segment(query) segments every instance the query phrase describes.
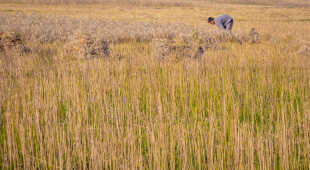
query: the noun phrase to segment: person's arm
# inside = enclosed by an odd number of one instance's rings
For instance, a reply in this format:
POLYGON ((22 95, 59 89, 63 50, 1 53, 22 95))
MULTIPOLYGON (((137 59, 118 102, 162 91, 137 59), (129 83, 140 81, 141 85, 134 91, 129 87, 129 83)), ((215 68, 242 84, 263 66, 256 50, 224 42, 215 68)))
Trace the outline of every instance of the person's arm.
POLYGON ((220 29, 225 29, 225 28, 224 24, 222 20, 222 16, 217 17, 215 18, 215 22, 216 26, 220 29))
POLYGON ((222 22, 216 22, 217 27, 220 29, 225 29, 225 28, 222 22))

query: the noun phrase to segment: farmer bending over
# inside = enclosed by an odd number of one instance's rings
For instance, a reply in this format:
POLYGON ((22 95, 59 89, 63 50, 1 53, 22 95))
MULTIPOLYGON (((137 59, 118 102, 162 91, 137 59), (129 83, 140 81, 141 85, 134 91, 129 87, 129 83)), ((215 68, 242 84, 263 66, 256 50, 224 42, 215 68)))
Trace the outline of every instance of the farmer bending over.
POLYGON ((231 32, 233 25, 233 18, 231 16, 224 14, 226 15, 221 15, 214 18, 213 17, 209 17, 208 19, 208 23, 213 24, 211 25, 216 25, 219 29, 224 30, 231 32))

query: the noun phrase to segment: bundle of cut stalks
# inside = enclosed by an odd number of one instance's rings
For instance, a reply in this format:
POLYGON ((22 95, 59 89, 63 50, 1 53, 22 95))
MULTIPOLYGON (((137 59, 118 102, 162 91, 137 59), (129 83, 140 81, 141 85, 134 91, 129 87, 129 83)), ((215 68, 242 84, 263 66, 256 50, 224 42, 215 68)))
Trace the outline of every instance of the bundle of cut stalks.
POLYGON ((102 39, 97 39, 90 36, 92 35, 86 34, 79 34, 75 35, 73 40, 64 45, 64 55, 69 56, 73 56, 74 58, 81 59, 88 59, 95 58, 106 57, 110 55, 110 51, 108 42, 106 40, 102 39))
POLYGON ((27 47, 25 45, 22 39, 20 34, 15 32, 3 32, 5 33, 0 33, 0 52, 6 53, 11 52, 15 52, 19 54, 26 53, 30 52, 30 49, 27 47))

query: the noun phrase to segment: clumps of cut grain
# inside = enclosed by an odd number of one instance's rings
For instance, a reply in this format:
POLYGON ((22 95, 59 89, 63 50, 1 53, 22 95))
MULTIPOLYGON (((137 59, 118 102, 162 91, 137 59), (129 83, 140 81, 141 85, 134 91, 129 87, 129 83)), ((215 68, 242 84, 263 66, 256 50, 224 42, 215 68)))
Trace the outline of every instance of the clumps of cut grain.
POLYGON ((196 32, 191 36, 187 36, 170 38, 158 38, 152 40, 153 53, 155 57, 160 58, 165 58, 174 54, 175 56, 180 57, 187 57, 198 58, 202 56, 208 49, 218 50, 222 50, 224 48, 220 48, 219 44, 227 42, 238 43, 242 44, 245 43, 256 43, 260 42, 260 36, 256 29, 252 28, 248 34, 244 33, 234 33, 226 31, 221 31, 221 30, 209 32, 200 33, 196 32))
POLYGON ((153 39, 152 42, 153 51, 153 55, 158 58, 164 58, 169 56, 171 51, 171 47, 170 47, 174 42, 171 40, 163 38, 159 39, 153 39))
POLYGON ((198 58, 202 56, 204 52, 203 47, 199 46, 196 47, 193 42, 187 39, 181 38, 174 39, 164 38, 160 38, 156 39, 153 39, 152 41, 153 53, 154 57, 159 58, 166 58, 172 55, 172 56, 181 57, 185 57, 198 58))
POLYGON ((199 58, 209 49, 220 50, 218 44, 222 42, 231 41, 235 41, 239 42, 239 39, 234 36, 230 33, 221 31, 217 31, 215 32, 211 32, 203 34, 199 34, 198 32, 193 33, 192 36, 181 36, 170 38, 172 37, 165 38, 161 38, 153 39, 152 42, 153 51, 153 55, 158 58, 166 58, 170 56, 182 57, 199 58))
POLYGON ((202 33, 199 35, 201 43, 206 45, 210 47, 212 47, 220 43, 227 42, 236 42, 242 44, 243 39, 244 41, 244 36, 241 34, 228 32, 226 31, 218 30, 216 31, 212 31, 204 33, 202 33))
POLYGON ((253 44, 255 43, 259 43, 261 39, 260 36, 260 35, 255 28, 251 28, 251 29, 248 34, 244 33, 233 33, 229 35, 228 36, 228 40, 232 41, 233 42, 237 42, 241 44, 245 43, 249 43, 253 44))
POLYGON ((106 40, 93 38, 90 34, 76 34, 73 39, 73 40, 64 45, 64 49, 63 56, 71 56, 78 59, 88 59, 95 58, 106 57, 110 55, 109 43, 106 40))
POLYGON ((310 41, 301 46, 297 52, 298 55, 303 56, 310 56, 310 41))
POLYGON ((212 44, 220 43, 225 42, 236 42, 242 44, 247 42, 248 43, 258 43, 260 40, 260 35, 256 30, 255 28, 252 28, 249 32, 248 34, 235 32, 231 33, 232 32, 222 31, 221 30, 219 31, 211 32, 203 37, 203 40, 207 42, 209 45, 212 44))
POLYGON ((22 39, 20 34, 15 32, 3 32, 5 33, 0 33, 0 52, 6 53, 11 52, 15 52, 19 54, 26 53, 30 52, 30 49, 27 47, 25 45, 22 39))
POLYGON ((260 38, 259 34, 256 30, 255 28, 252 28, 249 33, 248 38, 249 43, 255 43, 259 42, 260 38))
POLYGON ((300 68, 305 68, 309 69, 310 67, 310 41, 304 43, 303 44, 296 52, 296 53, 298 57, 295 58, 296 62, 296 66, 300 68))

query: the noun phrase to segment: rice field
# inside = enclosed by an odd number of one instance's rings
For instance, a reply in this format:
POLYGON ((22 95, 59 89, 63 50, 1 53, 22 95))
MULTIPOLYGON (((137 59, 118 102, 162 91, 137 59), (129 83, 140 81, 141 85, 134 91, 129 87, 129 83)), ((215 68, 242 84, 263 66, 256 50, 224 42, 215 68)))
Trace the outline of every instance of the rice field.
POLYGON ((310 54, 306 50, 302 55, 297 52, 310 41, 310 8, 296 1, 297 5, 247 4, 208 3, 204 2, 159 4, 142 5, 110 3, 88 4, 42 4, 38 2, 33 4, 21 3, 0 3, 0 32, 17 32, 20 36, 19 42, 29 49, 28 53, 0 46, 0 169, 208 169, 310 169, 310 54), (168 57, 160 58, 153 56, 157 49, 151 44, 154 38, 173 38, 178 43, 180 38, 203 41, 210 36, 216 33, 216 28, 207 24, 207 17, 228 13, 235 18, 234 33, 243 37, 254 27, 260 35, 260 40, 254 43, 246 41, 240 43, 230 40, 212 41, 216 47, 205 49, 203 54, 198 59, 172 52, 168 57), (75 34, 88 34, 92 42, 104 40, 109 43, 109 56, 84 59, 63 52, 67 44, 73 40, 75 34))

